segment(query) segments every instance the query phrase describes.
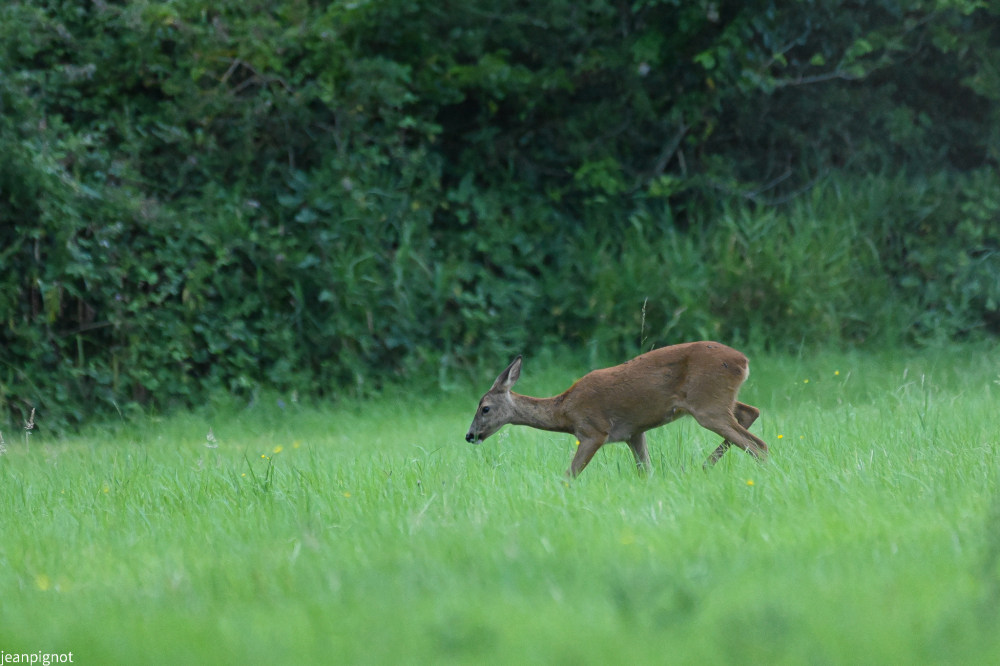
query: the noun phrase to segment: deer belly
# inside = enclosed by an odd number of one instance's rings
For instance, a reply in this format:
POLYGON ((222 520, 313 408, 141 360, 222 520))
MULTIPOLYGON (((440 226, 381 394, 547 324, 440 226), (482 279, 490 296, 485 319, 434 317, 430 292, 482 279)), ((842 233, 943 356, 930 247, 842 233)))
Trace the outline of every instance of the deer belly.
POLYGON ((650 414, 634 414, 632 418, 622 419, 611 418, 608 440, 612 442, 625 441, 638 433, 644 432, 667 424, 687 414, 687 412, 679 408, 673 408, 666 413, 650 414))
POLYGON ((624 442, 634 435, 665 425, 687 414, 683 409, 675 408, 666 413, 641 415, 637 414, 630 418, 610 418, 610 427, 608 431, 608 442, 624 442))

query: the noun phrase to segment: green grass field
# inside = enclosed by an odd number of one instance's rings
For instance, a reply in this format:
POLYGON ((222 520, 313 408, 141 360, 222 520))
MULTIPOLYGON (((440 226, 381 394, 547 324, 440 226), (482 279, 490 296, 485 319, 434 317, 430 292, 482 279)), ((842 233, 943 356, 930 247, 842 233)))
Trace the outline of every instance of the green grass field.
MULTIPOLYGON (((478 399, 509 359, 500 359, 474 385, 433 395, 392 393, 370 401, 313 406, 262 398, 249 407, 223 402, 192 414, 91 428, 85 435, 53 441, 42 434, 3 432, 6 451, 0 458, 0 651, 74 653, 74 663, 811 663, 997 663, 1000 659, 1000 418, 1000 360, 994 348, 968 347, 894 356, 826 353, 800 358, 751 355, 752 374, 740 397, 763 410, 753 430, 771 445, 771 462, 762 466, 734 448, 707 474, 700 465, 719 439, 687 419, 649 434, 655 474, 640 478, 624 444, 608 445, 574 483, 562 477, 574 451, 572 437, 509 426, 477 448, 462 441, 478 399)), ((518 390, 535 396, 556 393, 589 368, 564 361, 552 367, 528 356, 518 390)))

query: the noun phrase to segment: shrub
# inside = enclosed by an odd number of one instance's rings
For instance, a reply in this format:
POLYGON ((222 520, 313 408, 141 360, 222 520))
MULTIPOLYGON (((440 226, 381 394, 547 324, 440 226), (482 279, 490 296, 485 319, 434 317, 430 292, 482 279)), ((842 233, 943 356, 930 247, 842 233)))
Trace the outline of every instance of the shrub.
POLYGON ((312 3, 174 2, 4 3, 0 15, 0 421, 22 421, 36 407, 40 426, 58 427, 132 408, 198 403, 212 389, 252 395, 259 386, 333 396, 371 391, 390 381, 449 383, 484 358, 550 345, 587 350, 595 362, 686 338, 707 337, 777 349, 820 344, 918 343, 996 334, 1000 326, 997 213, 998 86, 994 69, 997 4, 954 0, 902 10, 890 1, 857 8, 829 2, 770 7, 752 3, 512 3, 312 3))

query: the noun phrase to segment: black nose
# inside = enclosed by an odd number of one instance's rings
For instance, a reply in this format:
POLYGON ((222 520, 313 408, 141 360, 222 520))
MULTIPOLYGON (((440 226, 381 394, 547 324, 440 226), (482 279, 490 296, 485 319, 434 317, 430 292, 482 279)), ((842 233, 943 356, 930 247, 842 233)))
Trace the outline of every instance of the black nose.
POLYGON ((465 438, 467 442, 473 442, 475 438, 474 434, 470 431, 471 432, 468 432, 465 438))

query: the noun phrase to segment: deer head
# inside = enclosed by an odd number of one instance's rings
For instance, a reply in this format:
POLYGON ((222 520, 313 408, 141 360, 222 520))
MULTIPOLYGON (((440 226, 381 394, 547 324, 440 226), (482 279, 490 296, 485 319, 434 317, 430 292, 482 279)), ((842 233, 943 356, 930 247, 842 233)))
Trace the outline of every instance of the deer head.
POLYGON ((511 389, 517 381, 520 375, 522 356, 518 355, 504 371, 499 375, 490 389, 480 400, 475 416, 466 436, 466 441, 471 443, 478 444, 493 434, 504 425, 510 423, 513 412, 513 401, 511 397, 511 389))

